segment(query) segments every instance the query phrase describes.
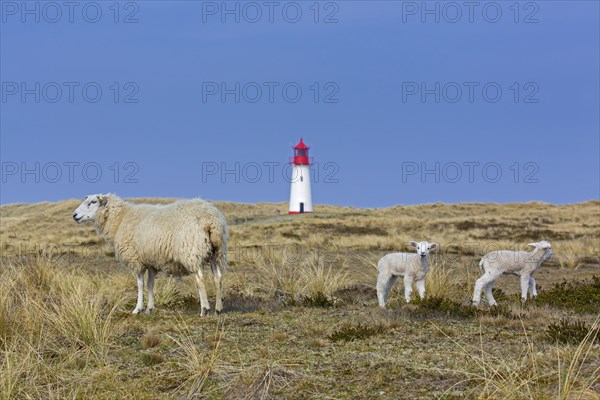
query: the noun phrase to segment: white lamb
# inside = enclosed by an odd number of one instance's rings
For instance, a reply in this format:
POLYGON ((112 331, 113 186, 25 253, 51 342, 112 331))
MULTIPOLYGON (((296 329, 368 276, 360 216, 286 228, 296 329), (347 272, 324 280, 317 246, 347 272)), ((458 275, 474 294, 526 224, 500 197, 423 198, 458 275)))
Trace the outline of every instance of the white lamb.
POLYGON ((537 297, 536 282, 532 275, 540 266, 542 262, 546 260, 552 256, 552 247, 550 243, 546 241, 539 241, 541 242, 527 244, 534 247, 532 252, 500 250, 488 253, 481 259, 479 266, 484 274, 476 281, 473 298, 473 305, 478 306, 480 302, 482 290, 485 291, 486 297, 490 307, 497 304, 492 294, 492 289, 498 277, 503 274, 510 274, 520 276, 521 290, 521 298, 524 303, 527 299, 528 288, 529 289, 531 298, 537 297))
POLYGON ((200 199, 178 201, 165 205, 134 204, 127 202, 112 194, 104 195, 88 195, 72 215, 77 224, 90 220, 94 222, 98 234, 102 234, 114 248, 116 258, 137 273, 138 294, 137 301, 133 314, 137 314, 143 310, 144 273, 148 270, 147 287, 147 314, 154 308, 154 280, 158 271, 162 271, 170 275, 179 276, 194 274, 196 279, 200 298, 201 316, 206 315, 210 310, 204 280, 203 268, 210 263, 216 288, 216 298, 215 311, 218 315, 222 310, 222 272, 227 266, 226 254, 228 234, 226 220, 222 213, 212 204, 200 199))
POLYGON ((429 243, 425 241, 418 243, 410 240, 409 246, 416 249, 416 253, 395 253, 387 254, 379 260, 377 270, 378 268, 377 293, 379 306, 385 308, 390 291, 398 278, 403 276, 404 282, 404 296, 407 303, 411 300, 413 283, 415 283, 421 300, 425 297, 425 282, 428 269, 428 262, 430 250, 437 250, 440 246, 436 243, 429 243))

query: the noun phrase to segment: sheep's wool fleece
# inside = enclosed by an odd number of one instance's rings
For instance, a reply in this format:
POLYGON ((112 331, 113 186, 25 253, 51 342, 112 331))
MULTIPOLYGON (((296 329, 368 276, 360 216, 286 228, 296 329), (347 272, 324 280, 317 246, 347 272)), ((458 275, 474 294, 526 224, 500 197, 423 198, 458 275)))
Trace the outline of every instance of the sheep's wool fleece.
POLYGON ((108 204, 99 210, 96 220, 98 230, 114 247, 116 258, 135 270, 141 271, 150 266, 171 275, 184 275, 195 273, 201 265, 213 259, 224 267, 222 260, 226 253, 227 233, 226 219, 220 211, 210 203, 200 199, 182 200, 166 205, 131 204, 114 195, 110 195, 108 204))
POLYGON ((378 272, 385 272, 398 276, 403 276, 407 274, 411 274, 417 279, 423 278, 427 272, 427 260, 423 263, 417 254, 411 253, 390 253, 381 258, 378 264, 378 272))
POLYGON ((544 250, 535 248, 532 252, 500 250, 491 252, 485 255, 482 260, 482 267, 486 270, 490 265, 499 266, 499 269, 506 273, 515 273, 524 269, 530 271, 535 270, 545 258, 546 253, 544 250))

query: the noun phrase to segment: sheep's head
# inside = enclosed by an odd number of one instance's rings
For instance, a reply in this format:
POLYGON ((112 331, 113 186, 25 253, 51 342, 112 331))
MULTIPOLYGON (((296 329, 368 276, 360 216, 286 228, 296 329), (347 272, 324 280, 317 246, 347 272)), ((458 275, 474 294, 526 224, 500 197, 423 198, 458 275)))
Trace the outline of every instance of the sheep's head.
POLYGON ((544 253, 542 257, 542 261, 549 259, 552 255, 552 247, 550 243, 544 240, 541 240, 543 241, 533 243, 529 243, 528 245, 533 247, 537 250, 538 249, 542 250, 544 253))
POLYGON ((106 206, 110 198, 106 195, 98 194, 88 195, 80 205, 76 209, 73 214, 73 219, 78 223, 79 223, 94 219, 98 210, 102 207, 106 206))
POLYGON ((417 242, 411 241, 408 243, 410 247, 416 249, 417 255, 419 255, 422 260, 426 258, 429 254, 431 250, 436 250, 440 247, 438 243, 429 243, 425 241, 417 242))

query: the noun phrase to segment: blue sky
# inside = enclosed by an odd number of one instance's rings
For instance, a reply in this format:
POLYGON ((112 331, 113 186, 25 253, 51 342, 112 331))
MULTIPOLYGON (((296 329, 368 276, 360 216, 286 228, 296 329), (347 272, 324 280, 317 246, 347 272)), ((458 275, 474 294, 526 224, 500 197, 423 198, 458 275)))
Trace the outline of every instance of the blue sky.
POLYGON ((261 2, 224 2, 180 1, 120 2, 117 10, 112 2, 76 2, 71 11, 60 2, 17 2, 1 0, 0 5, 1 156, 2 168, 0 203, 52 201, 111 191, 130 197, 191 197, 244 202, 285 201, 289 194, 288 158, 301 135, 315 156, 313 202, 366 207, 435 202, 519 202, 537 200, 555 203, 568 203, 600 198, 599 3, 594 1, 498 2, 477 2, 471 11, 460 2, 419 2, 368 1, 274 2, 271 10, 261 2))

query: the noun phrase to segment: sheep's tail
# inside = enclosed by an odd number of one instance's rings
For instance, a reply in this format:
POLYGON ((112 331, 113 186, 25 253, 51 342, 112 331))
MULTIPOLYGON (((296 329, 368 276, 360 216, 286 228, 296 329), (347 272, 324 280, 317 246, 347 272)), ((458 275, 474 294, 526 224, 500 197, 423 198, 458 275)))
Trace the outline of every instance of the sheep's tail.
POLYGON ((211 250, 213 258, 222 271, 226 270, 228 266, 227 259, 227 247, 228 233, 226 224, 218 220, 215 220, 207 227, 207 231, 212 248, 211 250))
POLYGON ((484 271, 485 272, 483 265, 484 261, 484 258, 482 258, 479 263, 479 268, 483 274, 484 271))

